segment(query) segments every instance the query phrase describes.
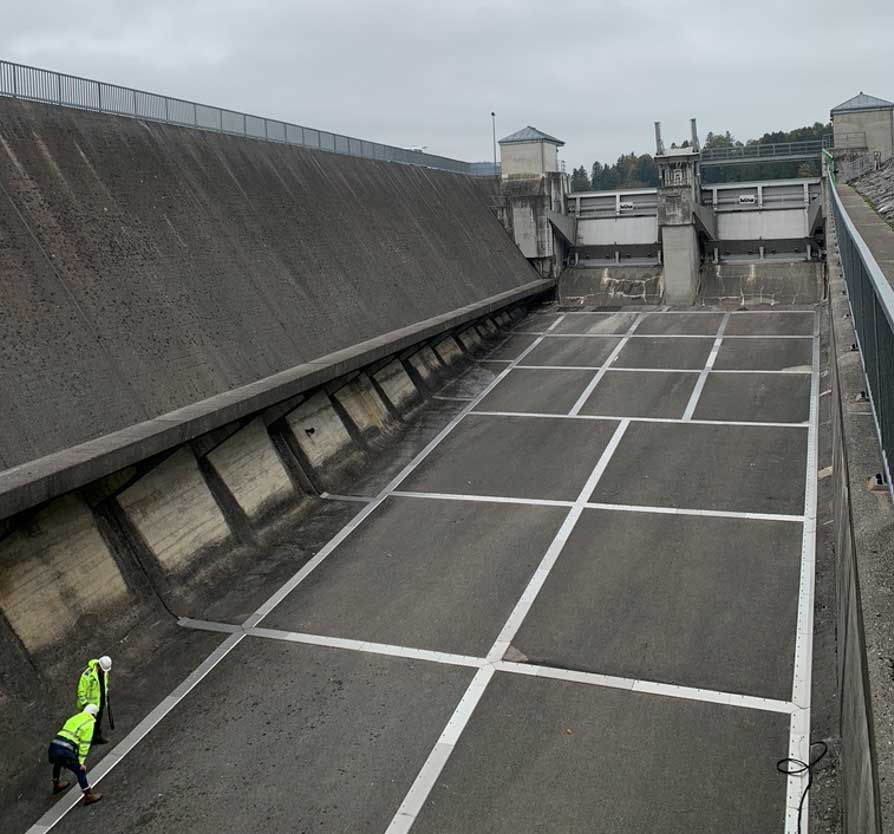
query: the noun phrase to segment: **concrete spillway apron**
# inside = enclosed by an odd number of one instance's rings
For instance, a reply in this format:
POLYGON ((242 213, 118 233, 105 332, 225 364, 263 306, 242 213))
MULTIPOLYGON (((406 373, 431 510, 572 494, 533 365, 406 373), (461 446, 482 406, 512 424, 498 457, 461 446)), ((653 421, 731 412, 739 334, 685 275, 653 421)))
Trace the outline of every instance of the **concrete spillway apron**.
MULTIPOLYGON (((344 527, 308 562, 252 614, 241 627, 206 624, 202 626, 230 635, 177 687, 157 706, 120 742, 108 752, 97 766, 89 771, 90 784, 97 784, 181 701, 249 634, 248 630, 253 629, 322 562, 404 481, 479 402, 509 374, 545 337, 540 336, 514 360, 508 363, 485 389, 457 414, 437 436, 431 441, 344 527)), ((47 834, 80 800, 79 793, 71 792, 63 797, 32 826, 27 830, 26 834, 47 834)), ((489 674, 493 675, 493 668, 488 666, 489 674)), ((561 316, 552 326, 561 321, 561 316)))

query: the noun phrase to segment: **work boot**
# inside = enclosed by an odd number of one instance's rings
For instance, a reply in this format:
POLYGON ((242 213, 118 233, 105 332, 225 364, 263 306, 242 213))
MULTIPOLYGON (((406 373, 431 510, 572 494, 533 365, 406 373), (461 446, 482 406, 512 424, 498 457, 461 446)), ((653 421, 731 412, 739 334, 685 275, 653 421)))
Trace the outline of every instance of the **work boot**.
POLYGON ((95 792, 92 788, 89 788, 83 792, 83 804, 86 805, 92 804, 101 800, 103 794, 95 792))
POLYGON ((91 743, 94 745, 103 745, 109 743, 107 739, 101 735, 93 738, 91 743))
POLYGON ((53 795, 61 793, 70 787, 72 783, 69 781, 53 780, 53 787, 52 791, 53 795))

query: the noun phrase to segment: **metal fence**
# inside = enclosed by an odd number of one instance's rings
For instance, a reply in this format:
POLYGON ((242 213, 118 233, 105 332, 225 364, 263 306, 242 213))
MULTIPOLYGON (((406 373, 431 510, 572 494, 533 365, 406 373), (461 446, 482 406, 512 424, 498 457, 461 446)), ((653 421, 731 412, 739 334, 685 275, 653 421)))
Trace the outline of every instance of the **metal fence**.
POLYGON ((830 200, 835 220, 838 246, 855 330, 881 448, 885 475, 890 489, 892 484, 889 461, 894 454, 894 290, 847 213, 836 190, 831 157, 827 157, 831 195, 830 200))
POLYGON ((740 162, 769 162, 802 159, 819 158, 824 148, 831 147, 833 141, 831 133, 821 139, 793 142, 754 142, 749 144, 724 147, 717 147, 702 149, 700 159, 702 164, 732 164, 740 162))
POLYGON ((880 166, 880 155, 876 152, 868 151, 854 158, 840 160, 837 165, 837 175, 840 180, 847 182, 872 171, 877 170, 880 166))
POLYGON ((144 120, 156 121, 226 134, 246 137, 369 159, 415 165, 475 176, 493 175, 492 165, 486 166, 393 146, 231 110, 10 62, 0 60, 0 95, 144 120))

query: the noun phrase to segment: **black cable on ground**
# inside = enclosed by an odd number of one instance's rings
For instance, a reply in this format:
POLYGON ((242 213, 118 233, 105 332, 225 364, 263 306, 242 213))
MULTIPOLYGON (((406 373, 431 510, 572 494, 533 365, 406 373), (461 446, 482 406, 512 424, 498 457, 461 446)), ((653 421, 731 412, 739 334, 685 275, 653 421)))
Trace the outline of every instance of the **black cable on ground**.
POLYGON ((810 752, 815 747, 821 747, 819 754, 807 763, 795 758, 784 758, 777 761, 776 766, 778 772, 788 776, 801 774, 807 772, 807 783, 802 794, 798 809, 797 833, 802 834, 802 815, 805 802, 813 781, 813 769, 817 764, 828 752, 828 745, 822 741, 815 741, 810 743, 810 752))

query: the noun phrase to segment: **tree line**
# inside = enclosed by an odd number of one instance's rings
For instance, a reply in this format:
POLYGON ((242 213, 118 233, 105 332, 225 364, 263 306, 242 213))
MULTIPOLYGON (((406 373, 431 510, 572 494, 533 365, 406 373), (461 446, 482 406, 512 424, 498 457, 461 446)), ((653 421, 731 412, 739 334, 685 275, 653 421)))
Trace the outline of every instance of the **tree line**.
MULTIPOLYGON (((584 165, 574 169, 571 176, 571 190, 575 192, 595 190, 612 190, 656 187, 658 181, 656 164, 652 155, 631 153, 620 156, 614 164, 594 162, 589 171, 584 165)), ((819 160, 763 163, 736 164, 706 167, 702 173, 702 179, 705 184, 726 182, 820 176, 819 160)), ((756 143, 775 142, 793 142, 819 139, 831 132, 831 125, 817 122, 810 126, 806 126, 787 131, 768 132, 758 139, 751 139, 744 143, 735 139, 729 131, 722 133, 708 132, 702 148, 743 147, 756 143)), ((690 142, 684 141, 679 147, 688 147, 690 142)))

